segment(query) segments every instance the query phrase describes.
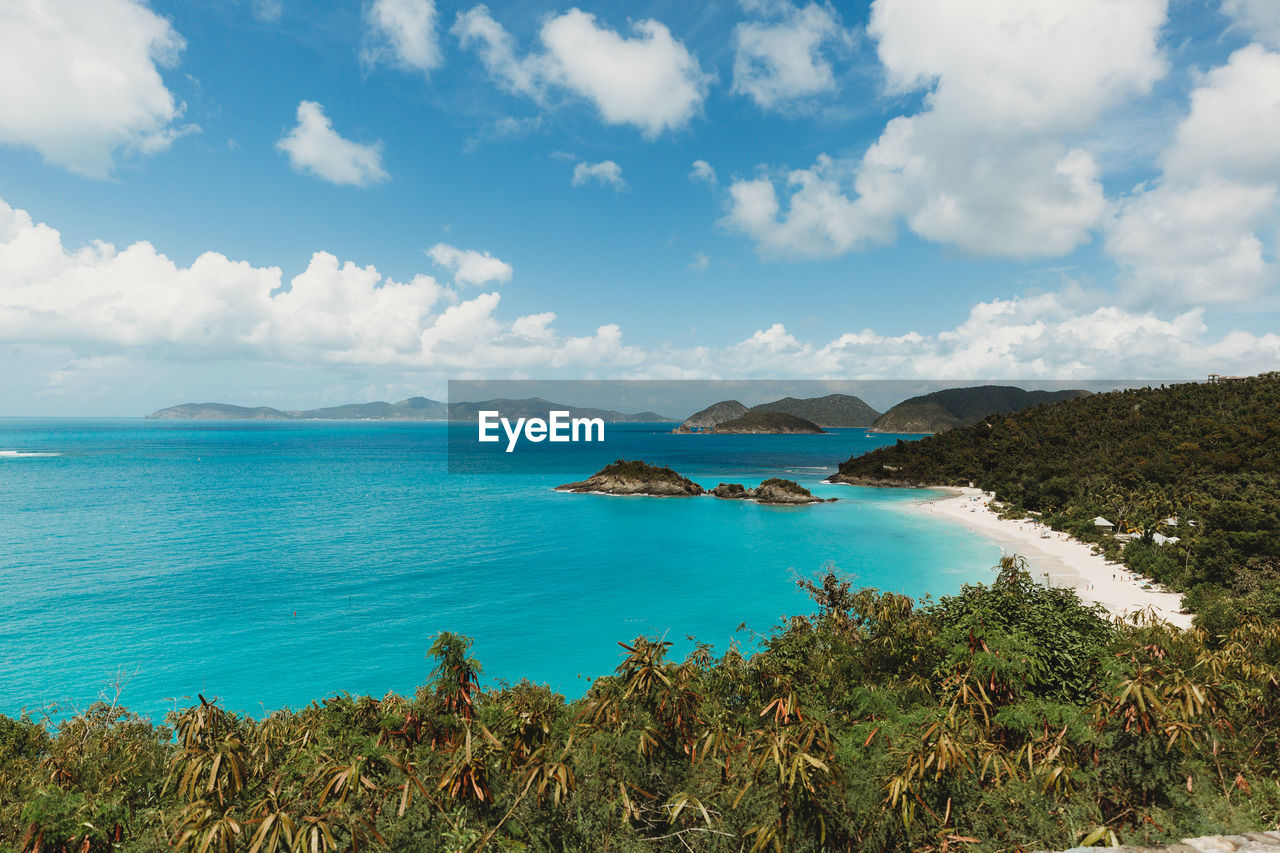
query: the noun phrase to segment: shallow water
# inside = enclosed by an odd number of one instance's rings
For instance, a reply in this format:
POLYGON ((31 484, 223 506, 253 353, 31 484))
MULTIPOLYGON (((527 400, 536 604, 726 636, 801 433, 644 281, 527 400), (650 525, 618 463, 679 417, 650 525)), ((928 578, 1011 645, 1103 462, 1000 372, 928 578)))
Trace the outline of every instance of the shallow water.
POLYGON ((821 484, 839 461, 898 438, 842 429, 829 436, 671 436, 670 425, 610 425, 608 446, 560 445, 550 474, 447 474, 444 453, 449 426, 437 423, 88 421, 0 420, 0 714, 60 701, 65 708, 87 704, 123 674, 125 704, 152 717, 199 691, 252 714, 337 693, 409 692, 427 678, 425 651, 434 632, 451 630, 472 636, 488 682, 528 677, 573 697, 619 663, 621 642, 642 634, 667 636, 683 656, 693 635, 723 651, 734 636, 745 647, 784 616, 812 609, 794 582, 832 565, 866 585, 935 597, 987 576, 1000 548, 957 526, 893 508, 923 493, 821 484), (667 464, 709 488, 724 479, 752 485, 769 476, 786 476, 840 502, 803 507, 773 507, 707 498, 665 499, 562 494, 552 487, 588 475, 618 456, 667 464))

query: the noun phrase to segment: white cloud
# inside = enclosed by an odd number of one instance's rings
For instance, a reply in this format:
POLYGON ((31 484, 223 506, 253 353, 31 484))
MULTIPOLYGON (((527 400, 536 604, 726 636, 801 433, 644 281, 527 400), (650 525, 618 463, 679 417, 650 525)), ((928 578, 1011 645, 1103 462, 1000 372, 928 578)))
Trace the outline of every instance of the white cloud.
POLYGON ((1052 0, 990 0, 978 8, 941 0, 876 0, 868 32, 878 40, 878 53, 888 75, 891 92, 931 90, 926 99, 934 112, 969 114, 968 124, 1005 130, 1061 131, 1087 127, 1108 106, 1133 93, 1144 92, 1167 71, 1156 43, 1166 12, 1165 0, 1079 0, 1068 5, 1052 0))
POLYGON ((135 0, 22 0, 0 3, 0 142, 34 149, 48 162, 88 177, 108 178, 120 154, 152 154, 166 149, 178 135, 199 129, 175 125, 184 110, 166 87, 159 69, 175 65, 185 43, 169 22, 135 0))
POLYGON ((775 322, 728 346, 642 348, 625 344, 619 326, 606 322, 585 336, 561 335, 550 311, 503 319, 499 293, 487 292, 465 299, 427 274, 400 282, 322 251, 314 253, 305 270, 287 281, 278 267, 257 267, 208 251, 183 268, 143 241, 119 250, 103 242, 69 249, 57 231, 0 202, 0 337, 10 349, 11 363, 33 348, 71 353, 62 370, 50 369, 49 387, 109 385, 122 365, 206 365, 192 368, 216 376, 215 363, 238 362, 234 375, 243 377, 245 361, 310 371, 358 366, 371 369, 370 378, 411 370, 437 375, 513 374, 560 369, 578 375, 648 377, 883 377, 973 378, 1196 377, 1208 372, 1250 373, 1273 368, 1280 358, 1280 335, 1234 331, 1210 337, 1199 306, 1165 319, 1154 312, 1085 304, 1082 293, 1053 293, 978 303, 955 328, 887 334, 866 328, 811 342, 775 322))
POLYGON ((1105 249, 1128 273, 1120 282, 1127 298, 1134 302, 1176 304, 1243 303, 1256 298, 1276 279, 1274 264, 1266 258, 1271 254, 1255 232, 1260 220, 1275 212, 1277 194, 1273 185, 1255 186, 1213 178, 1188 184, 1167 184, 1139 192, 1119 204, 1107 230, 1105 249))
POLYGON ((1222 0, 1222 10, 1233 19, 1235 23, 1260 41, 1269 46, 1280 49, 1280 5, 1273 0, 1222 0))
POLYGON ((283 12, 283 0, 252 0, 251 6, 254 17, 261 21, 270 22, 277 22, 281 19, 283 12))
POLYGON ((442 54, 436 31, 437 10, 433 0, 375 0, 365 13, 368 30, 365 46, 361 53, 362 60, 368 64, 388 63, 399 67, 426 73, 442 64, 442 54))
POLYGON ((572 182, 573 186, 581 186, 591 182, 611 186, 617 191, 625 190, 628 186, 622 176, 621 167, 611 159, 596 163, 579 162, 575 165, 572 182))
POLYGON ((699 159, 694 161, 689 176, 689 180, 696 183, 703 183, 714 187, 718 182, 715 170, 708 161, 699 159))
POLYGON ((551 325, 557 317, 553 312, 545 312, 540 314, 524 316, 513 322, 511 330, 513 335, 533 341, 548 341, 554 339, 555 335, 551 325))
POLYGON ((514 40, 501 24, 494 20, 486 6, 480 5, 457 15, 452 31, 464 48, 474 47, 490 75, 507 91, 528 96, 540 101, 542 84, 539 78, 544 60, 533 56, 518 59, 514 40))
POLYGON ((595 15, 575 9, 547 19, 539 31, 543 52, 517 57, 514 40, 483 4, 458 15, 453 31, 464 47, 475 47, 491 76, 506 90, 546 103, 550 93, 563 92, 591 101, 607 124, 631 124, 651 138, 686 125, 701 109, 710 79, 684 45, 659 21, 648 19, 632 22, 633 37, 627 37, 598 24, 595 15))
POLYGON ((1120 283, 1126 298, 1134 302, 1187 304, 1244 303, 1257 298, 1277 281, 1273 237, 1277 226, 1280 177, 1280 153, 1273 141, 1280 137, 1280 55, 1253 44, 1232 54, 1227 63, 1205 74, 1190 98, 1190 107, 1163 156, 1163 173, 1151 186, 1141 186, 1117 204, 1107 226, 1106 249, 1125 271, 1120 283))
POLYGON ((836 255, 892 241, 896 233, 891 209, 875 209, 870 191, 863 199, 852 200, 841 190, 853 177, 850 165, 821 154, 812 168, 792 172, 779 182, 791 192, 786 213, 780 216, 781 207, 775 182, 770 176, 736 181, 729 188, 729 209, 723 221, 728 227, 744 232, 753 238, 762 254, 775 257, 818 257, 836 255))
POLYGON ((436 263, 451 271, 457 284, 481 286, 491 282, 502 283, 508 282, 514 273, 511 265, 493 256, 488 251, 465 250, 443 243, 439 243, 429 249, 427 254, 436 263))
POLYGON ((979 377, 1038 378, 1196 378, 1208 372, 1252 373, 1273 368, 1280 355, 1280 335, 1232 331, 1216 339, 1208 337, 1202 309, 1193 309, 1166 321, 1149 312, 1136 312, 1109 306, 1081 310, 1061 295, 1052 293, 1028 298, 998 299, 974 305, 965 321, 953 328, 926 335, 915 331, 888 336, 869 329, 843 334, 825 343, 803 342, 779 323, 760 330, 735 345, 720 349, 660 350, 645 358, 646 375, 668 377, 708 376, 742 378, 788 376, 808 378, 916 378, 961 379, 979 377))
POLYGON ((687 268, 694 271, 702 271, 708 269, 710 264, 710 259, 703 251, 695 251, 692 260, 687 268))
POLYGON ((334 184, 364 186, 385 180, 389 177, 382 166, 381 155, 382 143, 360 144, 344 138, 335 131, 321 104, 305 100, 300 102, 297 111, 298 124, 277 142, 276 147, 287 154, 293 168, 300 172, 310 173, 334 184))
POLYGON ((1194 177, 1206 172, 1247 179, 1275 179, 1280 173, 1280 148, 1275 141, 1280 138, 1280 54, 1254 44, 1233 53, 1227 63, 1210 71, 1190 96, 1190 112, 1178 126, 1173 144, 1163 157, 1165 174, 1177 178, 1194 177))
POLYGON ((285 283, 279 267, 258 268, 211 251, 201 255, 188 267, 180 267, 148 243, 138 242, 122 250, 101 242, 78 249, 65 248, 57 231, 0 201, 0 339, 15 345, 70 346, 80 359, 117 355, 166 360, 250 359, 295 364, 391 366, 466 371, 489 368, 517 369, 526 366, 635 364, 638 352, 623 345, 618 327, 606 324, 589 336, 562 337, 550 327, 555 315, 542 313, 507 321, 498 318, 499 293, 484 293, 465 300, 427 274, 404 282, 393 281, 371 266, 358 266, 322 251, 314 253, 306 269, 285 283))
POLYGON ((733 93, 749 95, 761 108, 768 110, 786 106, 794 102, 837 91, 838 86, 830 63, 822 51, 824 44, 847 48, 853 44, 852 35, 842 27, 837 13, 831 6, 812 3, 802 8, 779 2, 761 10, 770 13, 770 20, 745 22, 735 28, 733 39, 735 51, 733 93))
POLYGON ((768 173, 732 184, 726 224, 752 236, 762 254, 783 257, 830 256, 893 240, 900 219, 921 237, 983 255, 1033 257, 1061 255, 1090 238, 1106 207, 1093 156, 1062 141, 1089 129, 1107 108, 1149 88, 1166 71, 1156 41, 1165 13, 1165 0, 1081 0, 1068 4, 1044 0, 992 0, 978 7, 941 0, 875 0, 868 30, 876 39, 891 93, 926 92, 923 112, 889 120, 879 140, 858 160, 836 161, 823 154, 811 168, 788 172, 781 182, 789 197, 779 199, 777 177, 768 173))

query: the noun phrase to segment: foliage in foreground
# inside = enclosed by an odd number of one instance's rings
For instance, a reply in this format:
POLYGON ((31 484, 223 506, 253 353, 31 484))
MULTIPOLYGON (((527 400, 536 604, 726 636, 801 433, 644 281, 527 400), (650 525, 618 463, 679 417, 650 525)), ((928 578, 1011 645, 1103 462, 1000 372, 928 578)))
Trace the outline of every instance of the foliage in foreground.
POLYGON ((625 662, 575 703, 526 682, 485 692, 465 638, 441 633, 428 651, 436 663, 429 684, 412 697, 339 697, 253 721, 202 698, 158 727, 104 702, 50 730, 28 719, 0 718, 0 848, 22 851, 640 850, 1027 850, 1112 841, 1143 842, 1275 826, 1280 807, 1280 626, 1248 621, 1218 639, 1147 620, 1111 623, 1069 591, 1036 586, 1017 557, 1002 561, 996 582, 921 606, 900 595, 853 589, 831 574, 808 587, 818 611, 777 628, 750 658, 731 649, 717 659, 702 645, 680 663, 665 659, 669 644, 642 638, 625 647, 625 662))

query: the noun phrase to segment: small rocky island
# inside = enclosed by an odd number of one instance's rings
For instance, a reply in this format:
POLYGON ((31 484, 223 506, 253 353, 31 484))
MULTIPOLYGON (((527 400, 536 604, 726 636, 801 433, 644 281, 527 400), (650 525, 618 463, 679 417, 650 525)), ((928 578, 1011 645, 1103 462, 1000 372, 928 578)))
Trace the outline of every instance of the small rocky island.
POLYGON ((735 483, 721 483, 709 492, 712 496, 725 499, 748 500, 764 504, 803 504, 827 502, 835 502, 836 498, 825 499, 814 496, 810 491, 794 481, 780 478, 769 478, 753 489, 746 489, 743 485, 735 483))
POLYGON ((603 493, 616 495, 683 496, 700 496, 706 492, 702 487, 668 467, 651 465, 639 460, 632 461, 620 459, 608 465, 586 480, 559 486, 556 491, 583 493, 603 493))
POLYGON ((817 497, 794 481, 778 478, 766 479, 757 488, 749 489, 740 484, 721 483, 708 492, 697 484, 668 467, 651 465, 639 460, 617 460, 584 481, 561 485, 555 490, 564 492, 669 497, 685 497, 707 495, 723 499, 746 500, 764 504, 785 504, 790 505, 826 502, 838 500, 817 497))

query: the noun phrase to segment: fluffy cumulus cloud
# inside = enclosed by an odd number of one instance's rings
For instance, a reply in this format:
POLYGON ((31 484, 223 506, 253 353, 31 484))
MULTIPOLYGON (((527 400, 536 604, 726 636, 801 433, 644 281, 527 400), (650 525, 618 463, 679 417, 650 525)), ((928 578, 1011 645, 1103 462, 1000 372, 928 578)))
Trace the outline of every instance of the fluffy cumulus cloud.
POLYGON ((1248 180, 1274 179, 1280 169, 1280 150, 1274 142, 1280 138, 1280 54, 1255 44, 1234 53, 1225 65, 1211 70, 1191 94, 1189 113, 1179 125, 1172 146, 1163 157, 1165 174, 1178 179, 1192 178, 1210 172, 1248 180))
POLYGON ((463 285, 481 286, 491 283, 504 283, 509 281, 514 273, 511 265, 493 256, 488 252, 459 248, 443 243, 438 243, 429 249, 427 254, 436 263, 450 271, 456 283, 463 285))
POLYGON ((1089 238, 1104 216, 1105 200, 1093 156, 1065 142, 1092 127, 1107 108, 1148 90, 1166 71, 1156 40, 1165 18, 1165 0, 1081 0, 1067 4, 1046 0, 992 0, 977 7, 940 0, 875 0, 867 33, 876 39, 890 94, 925 93, 922 112, 892 119, 861 158, 843 162, 821 155, 812 167, 778 174, 768 171, 732 185, 726 224, 751 236, 765 255, 807 257, 836 255, 893 239, 900 221, 924 238, 985 256, 1040 257, 1064 254, 1089 238))
POLYGON ((436 29, 437 11, 433 0, 375 0, 366 10, 367 33, 365 46, 361 53, 362 60, 369 65, 384 63, 407 69, 426 73, 442 64, 442 54, 436 29))
POLYGON ((1123 268, 1122 288, 1131 300, 1142 302, 1158 300, 1185 304, 1242 303, 1255 299, 1276 281, 1274 236, 1280 224, 1277 188, 1280 184, 1280 153, 1273 141, 1280 137, 1280 55, 1255 44, 1235 52, 1224 65, 1207 72, 1190 96, 1190 107, 1162 158, 1163 172, 1153 184, 1141 186, 1119 202, 1108 223, 1106 249, 1123 268))
MULTIPOLYGON (((543 313, 506 321, 497 316, 500 294, 489 292, 465 300, 427 274, 402 283, 382 275, 375 267, 343 262, 328 252, 315 252, 305 270, 286 282, 279 267, 259 268, 209 251, 182 268, 144 241, 119 250, 103 242, 71 250, 56 230, 0 201, 0 340, 14 344, 70 346, 82 360, 123 354, 168 359, 254 359, 284 363, 410 367, 460 371, 582 364, 635 364, 638 354, 622 344, 619 329, 609 323, 587 336, 561 336, 552 329, 553 314, 543 313)), ((436 246, 458 275, 475 279, 500 277, 494 258, 436 246)))
POLYGON ((837 91, 838 87, 831 63, 823 51, 846 49, 852 45, 852 35, 842 26, 837 12, 829 5, 810 4, 801 8, 786 2, 765 2, 751 0, 743 6, 764 16, 762 20, 752 20, 738 25, 734 32, 733 92, 749 96, 763 109, 775 109, 837 91))
POLYGON ((382 165, 381 154, 382 142, 362 144, 344 138, 335 131, 321 104, 303 100, 297 108, 297 125, 277 142, 276 147, 286 154, 293 168, 300 172, 309 173, 335 184, 365 186, 386 180, 388 176, 382 165))
POLYGON ((178 135, 198 128, 177 125, 183 109, 166 86, 159 69, 174 66, 185 43, 168 21, 137 0, 19 0, 0 3, 0 142, 35 149, 47 162, 93 178, 107 178, 120 154, 152 154, 167 148, 178 135))
POLYGON ((1239 27, 1264 44, 1280 50, 1280 5, 1273 0, 1223 0, 1222 9, 1239 27))
MULTIPOLYGON (((507 319, 500 315, 500 294, 486 291, 467 298, 427 274, 401 282, 323 251, 314 253, 305 270, 287 280, 278 267, 257 267, 209 251, 184 268, 143 241, 121 249, 102 243, 68 248, 57 231, 0 201, 0 338, 13 352, 33 346, 72 352, 64 368, 48 375, 49 388, 88 375, 105 377, 130 365, 243 361, 300 367, 358 367, 387 372, 424 371, 435 375, 520 374, 535 370, 565 370, 580 375, 635 377, 971 378, 978 376, 1040 378, 1141 377, 1186 378, 1209 372, 1249 373, 1272 368, 1280 358, 1280 335, 1235 331, 1211 337, 1199 307, 1165 318, 1152 311, 1089 304, 1081 293, 1068 291, 978 303, 955 328, 889 335, 868 329, 841 334, 828 341, 807 341, 776 323, 723 347, 641 347, 625 344, 620 326, 606 322, 587 335, 564 335, 555 328, 556 315, 548 310, 507 319)), ((430 251, 459 278, 496 280, 496 258, 438 245, 430 251)))
POLYGON ((710 78, 687 49, 660 21, 648 19, 631 22, 631 37, 602 26, 593 14, 576 9, 546 19, 539 32, 542 51, 520 56, 513 38, 483 5, 458 15, 453 31, 464 47, 475 48, 491 77, 507 91, 530 97, 545 105, 557 94, 588 100, 607 124, 636 126, 649 138, 686 125, 701 110, 710 78))
POLYGON ((1091 309, 1077 305, 1072 298, 1054 293, 1027 298, 999 299, 977 304, 959 326, 927 335, 915 331, 888 336, 869 329, 847 333, 824 343, 802 341, 779 323, 759 330, 738 343, 718 350, 669 350, 652 353, 646 360, 645 375, 660 377, 706 376, 709 368, 715 377, 790 376, 809 378, 918 378, 961 379, 979 377, 1062 378, 1112 378, 1116 375, 1173 379, 1197 377, 1208 371, 1251 373, 1270 368, 1280 356, 1280 335, 1232 332, 1214 340, 1207 333, 1201 309, 1193 309, 1170 319, 1110 306, 1091 309))
POLYGON ((596 163, 580 162, 575 165, 572 181, 573 186, 582 186, 592 182, 611 187, 616 191, 626 190, 627 185, 622 176, 621 167, 615 162, 610 159, 596 163))

